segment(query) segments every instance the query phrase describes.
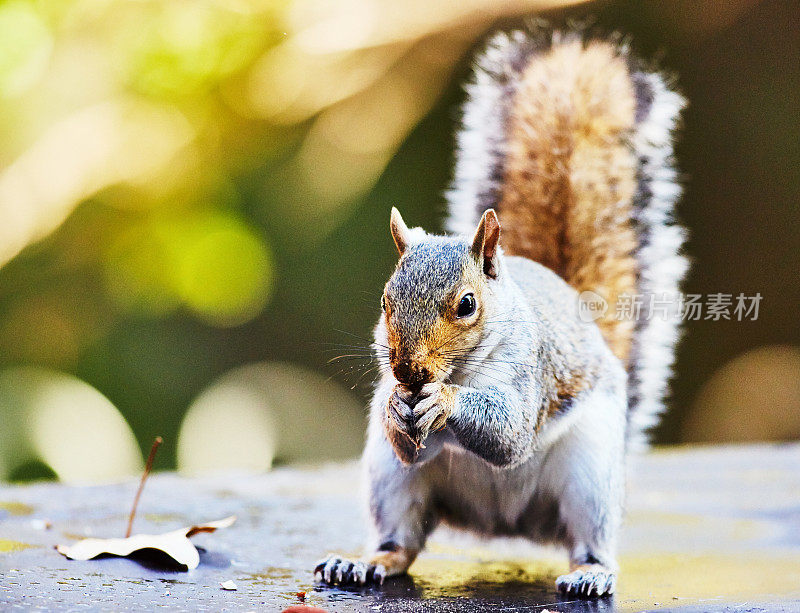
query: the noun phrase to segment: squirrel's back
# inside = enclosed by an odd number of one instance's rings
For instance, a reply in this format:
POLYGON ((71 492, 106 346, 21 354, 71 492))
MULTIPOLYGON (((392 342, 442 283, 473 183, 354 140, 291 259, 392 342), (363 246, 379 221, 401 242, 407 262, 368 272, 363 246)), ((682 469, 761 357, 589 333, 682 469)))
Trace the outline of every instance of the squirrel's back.
POLYGON ((585 40, 581 34, 529 34, 517 32, 495 36, 477 63, 474 81, 468 85, 454 183, 449 193, 451 232, 470 233, 485 209, 496 208, 503 230, 501 245, 506 253, 525 257, 551 268, 579 292, 590 291, 604 298, 609 308, 596 322, 610 348, 629 370, 629 437, 636 440, 660 415, 678 333, 678 287, 687 267, 680 253, 685 233, 671 218, 680 190, 672 163, 672 133, 684 101, 658 73, 644 71, 621 44, 600 40, 585 40), (645 305, 637 318, 625 303, 636 304, 637 296, 659 299, 674 310, 664 316, 652 316, 645 305))

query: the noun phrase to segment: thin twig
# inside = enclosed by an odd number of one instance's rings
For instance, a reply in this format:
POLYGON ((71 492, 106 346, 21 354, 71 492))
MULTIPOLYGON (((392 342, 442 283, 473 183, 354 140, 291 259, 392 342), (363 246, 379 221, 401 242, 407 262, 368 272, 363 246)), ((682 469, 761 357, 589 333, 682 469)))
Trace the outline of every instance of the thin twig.
POLYGON ((125 538, 130 537, 134 520, 140 497, 146 481, 151 471, 154 460, 158 447, 162 443, 162 439, 159 435, 154 441, 149 454, 140 483, 134 499, 128 522, 125 538))

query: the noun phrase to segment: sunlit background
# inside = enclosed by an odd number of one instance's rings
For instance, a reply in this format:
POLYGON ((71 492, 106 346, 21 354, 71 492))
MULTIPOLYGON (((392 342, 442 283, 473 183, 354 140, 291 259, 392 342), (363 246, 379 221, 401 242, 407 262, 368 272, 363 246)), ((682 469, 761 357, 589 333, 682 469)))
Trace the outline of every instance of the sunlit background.
POLYGON ((688 188, 679 212, 693 234, 688 250, 695 263, 686 291, 763 294, 758 321, 691 321, 681 348, 671 408, 657 436, 659 443, 800 439, 800 129, 800 17, 794 2, 743 0, 622 1, 494 0, 6 0, 0 8, 0 478, 109 479, 139 471, 144 450, 157 434, 166 439, 155 465, 195 473, 227 469, 264 470, 278 463, 334 460, 358 455, 363 437, 365 402, 374 375, 356 361, 327 362, 347 345, 364 345, 377 315, 380 289, 394 264, 394 252, 387 230, 389 208, 396 204, 412 224, 441 230, 461 89, 472 53, 494 28, 522 26, 527 16, 539 14, 556 24, 589 20, 598 31, 626 33, 639 53, 677 75, 690 102, 677 155, 688 188))

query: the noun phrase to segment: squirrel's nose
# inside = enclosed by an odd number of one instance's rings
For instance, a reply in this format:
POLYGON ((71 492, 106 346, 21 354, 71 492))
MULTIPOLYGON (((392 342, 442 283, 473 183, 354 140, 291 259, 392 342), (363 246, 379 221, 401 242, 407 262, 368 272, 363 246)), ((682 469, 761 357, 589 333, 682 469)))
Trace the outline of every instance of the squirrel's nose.
POLYGON ((392 369, 396 379, 401 383, 408 386, 415 386, 422 385, 431 381, 432 379, 430 371, 417 363, 409 359, 403 359, 397 361, 393 364, 392 369))

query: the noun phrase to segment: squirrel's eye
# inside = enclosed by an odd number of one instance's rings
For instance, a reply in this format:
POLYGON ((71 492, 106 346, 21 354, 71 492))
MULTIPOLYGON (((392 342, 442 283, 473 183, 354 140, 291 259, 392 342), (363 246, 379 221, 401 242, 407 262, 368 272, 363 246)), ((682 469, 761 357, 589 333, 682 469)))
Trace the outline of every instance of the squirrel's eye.
POLYGON ((386 300, 385 295, 382 295, 380 301, 381 308, 385 313, 386 309, 386 300))
POLYGON ((467 317, 475 313, 476 307, 476 299, 472 293, 468 293, 462 297, 458 305, 456 314, 458 318, 462 318, 467 317))

